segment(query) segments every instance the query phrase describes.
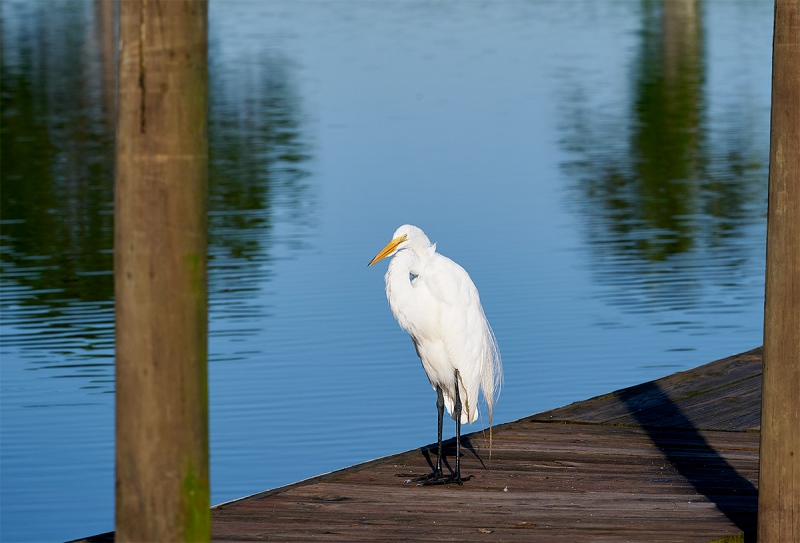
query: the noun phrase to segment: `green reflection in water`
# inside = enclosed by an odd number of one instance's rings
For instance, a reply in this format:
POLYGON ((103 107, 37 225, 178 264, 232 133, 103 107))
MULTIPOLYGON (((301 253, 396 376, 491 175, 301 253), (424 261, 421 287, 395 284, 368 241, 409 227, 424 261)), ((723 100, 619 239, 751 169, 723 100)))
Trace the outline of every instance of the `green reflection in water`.
POLYGON ((645 258, 660 260, 671 254, 685 252, 693 246, 692 226, 685 218, 697 212, 694 192, 703 176, 703 167, 708 160, 703 142, 703 56, 700 17, 697 1, 665 1, 660 15, 651 7, 645 10, 641 50, 635 84, 635 101, 633 105, 634 131, 631 142, 633 175, 625 181, 637 184, 637 200, 632 202, 616 201, 621 224, 635 224, 641 220, 654 234, 637 241, 637 249, 645 258))
MULTIPOLYGON (((113 206, 115 33, 113 13, 105 10, 113 2, 21 2, 7 8, 13 11, 14 25, 4 24, 0 89, 2 96, 2 253, 0 264, 2 276, 3 346, 16 347, 39 367, 80 369, 105 368, 102 388, 110 389, 113 360, 113 206)), ((282 242, 272 233, 277 223, 292 224, 294 239, 301 238, 310 223, 316 196, 305 181, 310 149, 302 134, 303 116, 291 77, 291 67, 285 59, 259 51, 250 62, 229 62, 212 42, 210 49, 210 203, 209 281, 213 319, 223 320, 232 314, 258 315, 261 305, 253 295, 269 277, 270 252, 282 242)))
POLYGON ((641 5, 641 28, 631 73, 627 111, 622 112, 580 88, 567 93, 564 143, 575 159, 563 166, 574 181, 569 205, 581 217, 595 262, 593 273, 600 282, 614 288, 606 295, 612 303, 647 312, 663 309, 688 309, 700 303, 700 289, 731 280, 730 268, 746 264, 738 244, 748 227, 763 220, 766 183, 765 150, 755 144, 746 104, 725 119, 709 119, 702 3, 697 0, 644 1, 641 5))
POLYGON ((16 11, 17 24, 4 23, 0 91, 2 102, 2 172, 0 177, 2 232, 2 255, 0 259, 2 294, 4 364, 15 364, 15 358, 7 357, 9 347, 25 354, 37 368, 51 370, 56 377, 80 377, 80 387, 108 391, 113 385, 109 369, 113 363, 113 256, 112 252, 113 204, 113 105, 104 91, 103 62, 101 36, 85 23, 92 18, 92 4, 32 2, 6 7, 16 11))
POLYGON ((12 278, 30 291, 30 295, 14 300, 18 303, 48 306, 55 311, 70 300, 88 302, 111 301, 113 293, 112 269, 113 125, 101 98, 102 88, 94 81, 101 67, 97 54, 84 54, 86 47, 97 53, 97 44, 92 35, 85 32, 84 13, 61 4, 34 3, 29 19, 13 48, 5 43, 0 81, 2 96, 2 226, 4 279, 12 278))

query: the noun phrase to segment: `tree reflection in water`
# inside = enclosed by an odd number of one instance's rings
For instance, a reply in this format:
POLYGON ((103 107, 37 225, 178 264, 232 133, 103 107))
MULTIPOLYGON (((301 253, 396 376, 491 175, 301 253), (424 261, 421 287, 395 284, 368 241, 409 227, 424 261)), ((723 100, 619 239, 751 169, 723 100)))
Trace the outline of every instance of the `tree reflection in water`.
MULTIPOLYGON (((18 350, 38 368, 52 368, 58 376, 83 376, 81 387, 113 391, 113 254, 114 70, 113 47, 115 30, 107 1, 95 4, 45 3, 16 4, 8 9, 26 11, 18 17, 26 22, 4 30, 16 46, 4 49, 2 67, 2 268, 3 346, 18 350)), ((210 80, 209 277, 212 320, 236 319, 238 314, 257 315, 262 308, 252 295, 269 279, 271 253, 276 245, 291 243, 292 250, 302 246, 315 202, 314 191, 305 181, 310 148, 303 137, 301 105, 292 85, 291 65, 280 56, 257 52, 229 63, 212 39, 210 47, 210 80), (291 225, 283 239, 274 235, 275 224, 291 225)))
POLYGON ((598 282, 607 287, 601 295, 610 303, 635 313, 682 312, 682 317, 668 316, 671 325, 691 326, 691 317, 684 312, 699 309, 723 310, 724 301, 709 302, 703 295, 708 289, 722 288, 746 274, 736 272, 737 267, 759 265, 762 255, 746 255, 739 248, 746 229, 761 226, 765 211, 766 163, 752 156, 756 136, 750 122, 755 113, 745 103, 722 119, 709 119, 706 86, 707 69, 701 3, 697 0, 643 1, 641 35, 638 51, 630 73, 630 94, 625 112, 593 102, 587 92, 573 91, 565 108, 566 125, 564 143, 575 159, 563 166, 573 180, 568 205, 581 217, 593 263, 592 272, 598 282))

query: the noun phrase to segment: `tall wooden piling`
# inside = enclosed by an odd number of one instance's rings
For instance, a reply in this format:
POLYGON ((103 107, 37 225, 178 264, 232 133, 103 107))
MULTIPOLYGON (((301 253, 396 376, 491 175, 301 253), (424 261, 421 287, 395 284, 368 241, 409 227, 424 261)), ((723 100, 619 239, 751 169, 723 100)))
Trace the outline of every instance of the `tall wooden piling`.
POLYGON ((758 539, 763 542, 800 541, 800 0, 776 0, 774 28, 767 248, 763 384, 758 516, 758 539))
POLYGON ((116 541, 201 541, 210 539, 208 443, 206 233, 208 149, 207 132, 208 78, 207 73, 207 2, 203 0, 121 0, 120 5, 120 34, 115 214, 116 382, 116 541))

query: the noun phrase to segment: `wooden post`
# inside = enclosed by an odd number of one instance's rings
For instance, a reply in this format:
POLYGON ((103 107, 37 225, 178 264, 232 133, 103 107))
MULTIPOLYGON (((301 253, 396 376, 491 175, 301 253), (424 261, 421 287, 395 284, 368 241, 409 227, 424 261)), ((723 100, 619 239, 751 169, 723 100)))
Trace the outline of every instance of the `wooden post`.
POLYGON ((208 444, 206 232, 208 150, 207 131, 208 82, 207 67, 207 0, 121 0, 120 5, 120 34, 115 215, 116 387, 116 541, 209 541, 210 535, 208 444))
POLYGON ((776 0, 774 27, 767 247, 763 384, 758 516, 758 540, 762 542, 779 542, 800 541, 800 0, 776 0))

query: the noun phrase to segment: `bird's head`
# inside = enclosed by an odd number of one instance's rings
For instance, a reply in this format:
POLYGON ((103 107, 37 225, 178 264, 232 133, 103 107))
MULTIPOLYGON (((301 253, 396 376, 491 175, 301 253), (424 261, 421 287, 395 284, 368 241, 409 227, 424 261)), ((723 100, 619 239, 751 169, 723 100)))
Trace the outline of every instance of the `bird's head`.
POLYGON ((404 249, 409 248, 422 250, 430 248, 431 244, 429 239, 421 229, 412 225, 407 224, 398 228, 395 232, 391 241, 369 262, 368 267, 387 257, 393 256, 397 252, 404 249))

